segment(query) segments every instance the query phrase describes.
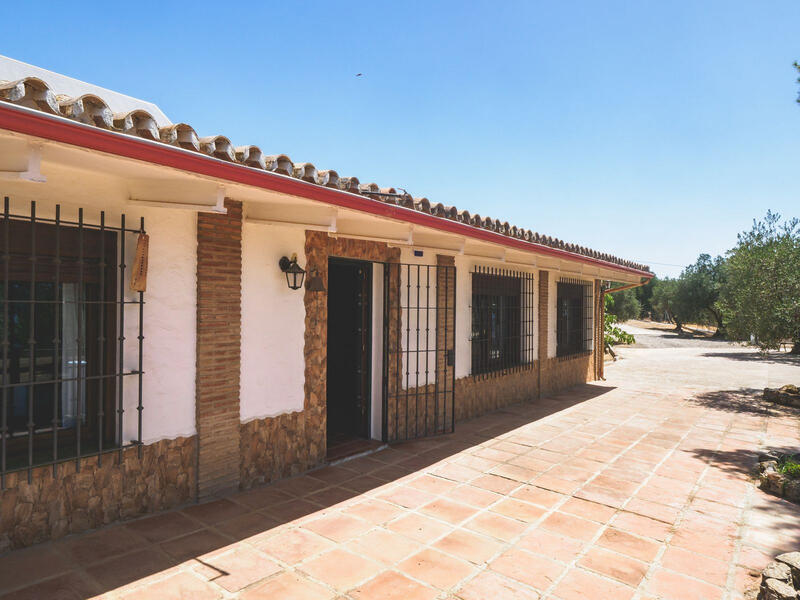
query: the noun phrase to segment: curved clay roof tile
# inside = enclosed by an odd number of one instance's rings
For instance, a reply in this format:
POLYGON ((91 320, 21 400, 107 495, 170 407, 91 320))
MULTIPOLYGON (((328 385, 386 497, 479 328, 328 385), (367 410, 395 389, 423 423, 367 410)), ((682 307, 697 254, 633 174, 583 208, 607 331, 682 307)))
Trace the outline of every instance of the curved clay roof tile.
POLYGON ((280 154, 276 155, 265 156, 267 170, 277 173, 291 176, 293 171, 293 165, 291 160, 286 154, 280 154))
POLYGON ((317 171, 316 167, 312 163, 306 162, 301 163, 294 163, 292 171, 292 176, 307 182, 316 183, 317 171))
POLYGON ((420 198, 414 198, 414 207, 418 210, 422 212, 429 213, 431 212, 431 205, 429 200, 425 196, 420 198))
POLYGON ((58 103, 55 95, 44 81, 35 77, 28 77, 12 82, 6 82, 0 83, 0 98, 19 105, 43 111, 52 114, 61 115, 58 103))
POLYGON ((200 151, 200 144, 199 137, 192 127, 184 123, 179 123, 160 128, 159 131, 161 141, 173 145, 189 150, 196 151, 200 151))
POLYGON ((471 216, 469 211, 467 210, 463 210, 459 211, 458 216, 460 222, 469 224, 471 221, 471 216))
POLYGON ((317 183, 322 186, 334 188, 338 188, 338 184, 339 178, 338 173, 334 170, 323 170, 318 172, 317 179, 317 183))
POLYGON ((380 190, 379 186, 375 183, 366 183, 364 184, 360 184, 358 187, 359 192, 365 195, 369 195, 372 192, 379 192, 380 190))
POLYGON ((86 94, 78 97, 58 96, 57 99, 60 110, 63 115, 77 121, 89 125, 93 125, 105 129, 113 129, 113 114, 109 108, 102 99, 95 95, 91 94, 86 94))
POLYGON ((124 133, 153 140, 160 140, 160 134, 155 119, 146 111, 140 109, 136 109, 125 113, 117 113, 113 115, 114 127, 124 133))
POLYGON ((224 136, 219 135, 215 136, 208 136, 200 138, 200 145, 201 151, 216 158, 232 162, 235 162, 235 152, 232 144, 228 138, 224 136))
POLYGON ((254 168, 265 169, 266 167, 266 161, 260 148, 254 145, 238 146, 234 149, 235 153, 235 157, 237 161, 243 164, 254 168))
POLYGON ((340 177, 338 181, 338 185, 339 189, 350 192, 355 193, 359 193, 360 183, 358 177, 340 177))

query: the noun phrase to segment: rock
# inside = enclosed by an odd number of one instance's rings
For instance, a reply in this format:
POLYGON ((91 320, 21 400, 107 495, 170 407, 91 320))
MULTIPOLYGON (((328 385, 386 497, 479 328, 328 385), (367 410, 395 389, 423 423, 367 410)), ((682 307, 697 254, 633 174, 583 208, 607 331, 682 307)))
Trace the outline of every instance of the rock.
POLYGON ((785 553, 777 556, 776 561, 786 565, 790 568, 794 584, 796 587, 800 587, 800 552, 796 551, 795 552, 785 553))
POLYGON ((760 477, 761 489, 765 491, 774 493, 778 495, 783 495, 784 479, 782 474, 775 470, 770 469, 764 472, 760 477))
POLYGON ((782 581, 775 579, 764 579, 759 592, 758 600, 796 600, 798 597, 794 587, 782 581))
POLYGON ((779 392, 785 394, 800 395, 800 389, 797 385, 787 384, 778 389, 779 392))
POLYGON ((788 583, 792 583, 792 572, 789 565, 776 560, 772 562, 763 569, 762 576, 764 580, 770 579, 774 579, 788 583))
POLYGON ((798 503, 800 503, 800 480, 796 479, 791 479, 787 478, 784 485, 784 497, 788 500, 798 503))
POLYGON ((767 471, 777 471, 778 465, 777 459, 772 460, 766 460, 759 463, 759 472, 763 473, 767 471))

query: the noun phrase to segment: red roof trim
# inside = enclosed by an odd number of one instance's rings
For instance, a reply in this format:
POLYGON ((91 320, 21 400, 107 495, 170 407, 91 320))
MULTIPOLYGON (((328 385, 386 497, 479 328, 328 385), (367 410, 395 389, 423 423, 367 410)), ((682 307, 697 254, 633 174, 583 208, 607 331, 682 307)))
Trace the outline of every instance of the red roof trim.
POLYGON ((502 235, 494 232, 346 192, 310 184, 303 181, 217 159, 175 147, 93 127, 12 105, 0 104, 0 128, 24 134, 173 168, 268 190, 280 192, 423 226, 524 251, 590 264, 647 278, 653 277, 652 273, 502 235))

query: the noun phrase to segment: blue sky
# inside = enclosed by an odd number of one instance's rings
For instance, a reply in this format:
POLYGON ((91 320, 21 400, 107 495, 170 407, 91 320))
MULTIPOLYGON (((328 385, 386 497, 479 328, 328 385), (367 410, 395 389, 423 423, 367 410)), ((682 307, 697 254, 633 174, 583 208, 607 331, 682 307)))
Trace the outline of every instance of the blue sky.
POLYGON ((787 216, 800 216, 796 173, 800 159, 800 112, 792 62, 800 57, 800 3, 795 1, 565 2, 498 2, 156 3, 73 9, 42 3, 7 2, 0 6, 1 54, 158 103, 172 120, 188 122, 202 135, 225 134, 237 145, 248 143, 370 182, 408 189, 412 194, 451 204, 627 258, 651 263, 656 273, 674 275, 701 252, 720 253, 735 244, 736 234, 771 208, 787 216))

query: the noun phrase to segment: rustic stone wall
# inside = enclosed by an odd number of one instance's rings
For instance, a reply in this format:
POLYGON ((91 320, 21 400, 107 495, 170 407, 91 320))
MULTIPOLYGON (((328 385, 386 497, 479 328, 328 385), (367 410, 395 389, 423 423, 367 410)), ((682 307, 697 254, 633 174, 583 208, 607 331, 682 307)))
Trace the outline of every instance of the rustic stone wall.
POLYGON ((104 454, 100 465, 96 456, 80 460, 80 471, 76 471, 75 460, 58 464, 55 478, 52 466, 36 467, 32 473, 32 481, 28 483, 27 471, 13 472, 6 476, 6 489, 0 492, 0 551, 22 547, 141 515, 171 508, 193 500, 196 486, 195 474, 196 436, 158 441, 142 447, 141 459, 136 448, 125 448, 121 462, 117 451, 104 454))
POLYGON ((541 366, 540 381, 540 389, 542 395, 552 394, 566 388, 594 380, 593 372, 594 368, 593 352, 586 352, 578 355, 551 358, 546 360, 541 366))
POLYGON ((240 417, 239 386, 241 355, 241 336, 242 202, 225 200, 227 214, 199 213, 197 228, 197 342, 196 383, 196 425, 198 436, 198 498, 238 488, 240 459, 240 417))
POLYGON ((321 462, 314 453, 314 459, 318 462, 312 462, 308 438, 314 436, 306 432, 306 418, 303 412, 293 412, 270 418, 255 419, 241 424, 240 445, 241 452, 240 475, 240 489, 246 489, 257 484, 264 483, 299 474, 321 462))
POLYGON ((456 420, 470 419, 514 403, 535 401, 538 396, 538 367, 536 363, 527 367, 501 374, 490 374, 483 376, 459 378, 456 382, 456 420))

